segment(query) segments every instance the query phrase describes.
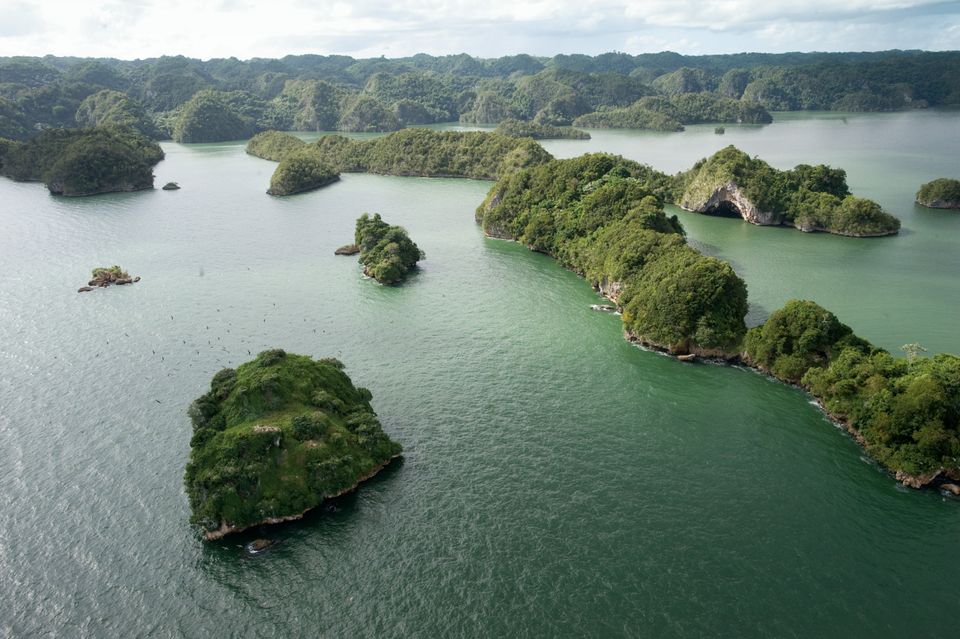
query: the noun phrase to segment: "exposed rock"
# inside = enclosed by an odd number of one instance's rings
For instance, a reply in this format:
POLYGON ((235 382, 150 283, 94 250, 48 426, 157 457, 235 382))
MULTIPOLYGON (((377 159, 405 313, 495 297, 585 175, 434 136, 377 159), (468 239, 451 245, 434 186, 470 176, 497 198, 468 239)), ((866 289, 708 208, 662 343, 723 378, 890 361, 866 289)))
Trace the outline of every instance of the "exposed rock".
POLYGON ((339 247, 335 251, 335 255, 354 255, 360 252, 360 247, 355 244, 350 244, 339 247))
POLYGON ((960 485, 955 484, 951 483, 944 483, 939 487, 943 490, 951 493, 956 496, 960 496, 960 485))
POLYGON ((83 286, 78 289, 78 293, 88 292, 94 290, 94 288, 90 286, 83 286))
POLYGON ((715 189, 711 195, 704 201, 684 201, 679 204, 684 209, 701 213, 714 213, 721 211, 732 213, 737 213, 745 220, 756 225, 779 225, 783 223, 784 215, 770 211, 761 211, 746 196, 735 181, 730 181, 715 189))
POLYGON ((677 359, 682 362, 692 362, 696 361, 696 354, 691 353, 689 354, 677 355, 677 359))
POLYGON ((604 312, 612 312, 616 311, 616 307, 612 305, 606 304, 594 304, 590 306, 592 310, 604 312))
POLYGON ((257 539, 246 545, 246 550, 252 554, 256 554, 262 552, 273 545, 273 541, 266 539, 257 539))
POLYGON ((920 488, 929 484, 942 474, 942 468, 925 474, 917 475, 911 475, 899 469, 895 475, 896 480, 909 487, 916 488, 920 488))
POLYGON ((162 190, 179 190, 181 187, 175 182, 167 182, 162 188, 162 190))
POLYGON ((92 272, 92 278, 88 283, 87 287, 99 287, 104 288, 112 284, 119 285, 125 285, 140 281, 140 276, 131 278, 128 273, 115 264, 114 266, 107 268, 95 268, 92 272))

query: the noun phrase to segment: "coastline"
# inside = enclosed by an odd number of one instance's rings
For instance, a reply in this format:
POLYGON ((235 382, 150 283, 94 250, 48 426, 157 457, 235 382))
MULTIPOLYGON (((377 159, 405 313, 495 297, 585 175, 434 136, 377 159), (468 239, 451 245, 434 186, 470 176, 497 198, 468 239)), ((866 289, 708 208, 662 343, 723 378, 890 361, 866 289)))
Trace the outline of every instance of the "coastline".
POLYGON ((324 495, 319 503, 297 514, 267 518, 258 522, 243 526, 233 526, 222 520, 220 527, 212 531, 204 531, 203 536, 206 541, 218 540, 228 535, 240 532, 263 525, 267 525, 299 520, 307 513, 322 505, 325 501, 339 497, 354 491, 363 483, 372 478, 389 465, 395 459, 402 457, 402 453, 398 453, 375 467, 367 474, 357 479, 355 483, 351 486, 331 495, 324 495))

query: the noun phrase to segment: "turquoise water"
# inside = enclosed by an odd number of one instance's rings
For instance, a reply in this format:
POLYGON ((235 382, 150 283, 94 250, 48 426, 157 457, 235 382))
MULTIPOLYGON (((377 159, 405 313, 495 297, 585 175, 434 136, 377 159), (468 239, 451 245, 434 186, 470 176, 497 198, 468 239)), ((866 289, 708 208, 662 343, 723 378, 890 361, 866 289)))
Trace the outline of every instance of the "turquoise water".
MULTIPOLYGON (((685 364, 634 348, 621 339, 618 318, 588 309, 598 298, 581 279, 518 245, 485 239, 472 219, 489 183, 352 175, 321 191, 280 200, 264 195, 274 165, 245 155, 241 144, 168 146, 156 182, 178 181, 184 189, 71 200, 50 197, 42 186, 0 180, 0 443, 0 636, 596 636, 952 636, 960 599, 952 585, 960 562, 960 508, 937 493, 903 490, 818 412, 802 393, 739 369, 685 364), (217 370, 271 347, 342 359, 355 382, 369 388, 387 432, 406 447, 405 459, 357 491, 293 524, 267 528, 218 543, 201 543, 189 526, 182 477, 191 429, 184 410, 217 370), (362 278, 355 259, 332 254, 352 237, 354 219, 366 210, 406 226, 428 257, 403 288, 383 288, 362 278), (76 294, 91 267, 117 263, 144 279, 136 285, 76 294), (264 554, 249 556, 241 545, 258 536, 279 542, 264 554)), ((956 353, 960 215, 912 208, 912 194, 920 182, 954 172, 959 115, 914 113, 885 116, 790 117, 764 129, 729 127, 722 139, 705 126, 672 136, 596 131, 591 142, 545 142, 557 156, 608 149, 673 172, 731 142, 780 166, 823 161, 846 167, 855 193, 876 198, 905 221, 904 235, 875 241, 837 238, 680 213, 694 242, 732 261, 747 281, 757 317, 793 296, 813 296, 866 337, 891 349, 908 340, 956 353)))

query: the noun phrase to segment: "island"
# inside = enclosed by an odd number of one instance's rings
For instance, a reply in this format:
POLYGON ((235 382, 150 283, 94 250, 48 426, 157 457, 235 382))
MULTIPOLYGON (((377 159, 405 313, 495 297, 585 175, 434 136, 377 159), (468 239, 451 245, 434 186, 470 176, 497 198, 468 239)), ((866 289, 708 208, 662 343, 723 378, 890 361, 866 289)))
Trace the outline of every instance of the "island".
POLYGON ((693 168, 678 177, 674 195, 676 203, 684 209, 714 215, 738 217, 757 225, 787 225, 806 232, 820 231, 854 237, 871 237, 897 234, 900 228, 900 221, 873 201, 851 195, 846 182, 846 173, 841 169, 834 169, 824 165, 799 165, 788 171, 777 170, 759 158, 753 158, 731 145, 696 163, 693 168))
POLYGON ((251 138, 246 145, 246 153, 262 159, 279 162, 290 152, 304 149, 309 146, 306 142, 288 133, 272 130, 259 133, 251 138))
POLYGON ((522 121, 514 119, 508 119, 500 122, 493 133, 513 137, 529 137, 537 140, 542 139, 571 139, 586 140, 591 139, 590 133, 570 127, 561 127, 528 121, 522 121))
MULTIPOLYGON (((364 274, 383 284, 390 285, 400 283, 425 255, 413 241, 402 227, 386 224, 378 213, 372 217, 365 213, 357 220, 355 232, 355 244, 359 249, 359 261, 364 267, 364 274)), ((341 254, 353 254, 347 251, 355 247, 349 245, 337 250, 341 254)))
POLYGON ((183 476, 193 522, 208 541, 255 526, 298 519, 327 499, 350 492, 388 465, 403 450, 385 434, 370 404, 371 392, 354 385, 337 358, 317 359, 276 349, 262 352, 253 360, 234 369, 223 369, 213 377, 209 391, 193 402, 188 411, 193 425, 189 460, 183 476))
POLYGON ((287 196, 317 189, 340 180, 339 172, 326 163, 316 147, 306 147, 285 154, 271 178, 268 194, 276 196, 287 196))
POLYGON ((162 188, 162 190, 169 191, 176 190, 180 190, 181 188, 177 182, 167 182, 162 188))
POLYGON ((955 209, 960 209, 960 180, 944 178, 940 178, 922 185, 915 198, 917 203, 928 208, 955 209))
POLYGON ((142 279, 138 276, 132 277, 124 270, 120 266, 114 265, 110 267, 99 267, 92 270, 91 278, 87 285, 78 289, 78 292, 88 292, 100 288, 105 288, 111 285, 123 285, 135 283, 142 279))
MULTIPOLYGON (((960 357, 948 354, 920 358, 918 345, 904 345, 908 357, 900 359, 860 338, 830 312, 811 301, 793 300, 771 314, 764 324, 747 330, 744 321, 748 306, 746 286, 727 262, 700 254, 685 242, 682 226, 675 216, 667 217, 662 206, 679 188, 673 178, 617 156, 594 154, 528 168, 498 180, 475 215, 487 236, 516 240, 555 259, 583 277, 617 306, 627 340, 691 361, 697 356, 733 364, 743 364, 808 391, 834 421, 844 427, 865 450, 904 485, 916 488, 931 486, 960 495, 960 357)), ((823 189, 841 190, 842 172, 821 167, 817 171, 823 189)))
POLYGON ((152 167, 165 157, 159 145, 132 129, 124 127, 101 126, 85 129, 51 129, 25 142, 0 141, 0 174, 18 181, 43 181, 52 195, 85 196, 114 192, 128 192, 154 188, 152 167))
POLYGON ((716 123, 767 124, 772 122, 772 116, 764 107, 753 101, 732 98, 713 93, 678 93, 680 94, 642 97, 630 106, 623 108, 608 108, 580 116, 574 120, 574 126, 584 126, 598 128, 625 128, 648 129, 660 131, 679 131, 687 124, 716 123))
POLYGON ((254 132, 256 127, 254 118, 244 114, 240 108, 243 104, 235 104, 239 96, 227 92, 204 90, 196 93, 181 107, 179 116, 175 120, 172 132, 173 140, 180 143, 220 142, 224 141, 246 139, 254 132))

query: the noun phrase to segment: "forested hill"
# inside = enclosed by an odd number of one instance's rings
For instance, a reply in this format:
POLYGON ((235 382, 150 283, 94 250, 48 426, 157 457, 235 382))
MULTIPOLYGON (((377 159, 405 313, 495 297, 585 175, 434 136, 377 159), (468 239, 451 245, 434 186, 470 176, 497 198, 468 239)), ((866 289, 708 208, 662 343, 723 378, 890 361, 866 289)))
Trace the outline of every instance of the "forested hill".
MULTIPOLYGON (((673 98, 686 94, 707 94, 701 103, 714 109, 720 99, 739 101, 744 106, 726 108, 725 113, 759 114, 753 121, 764 121, 763 110, 812 110, 877 111, 936 106, 960 106, 960 52, 891 51, 871 53, 809 53, 685 56, 669 52, 646 54, 559 55, 549 58, 518 55, 486 60, 465 55, 356 59, 346 56, 304 55, 242 61, 235 58, 202 61, 178 56, 131 61, 58 57, 0 57, 0 138, 27 139, 42 129, 121 124, 151 136, 190 142, 246 138, 261 130, 389 131, 412 125, 451 121, 494 124, 510 118, 554 126, 571 124, 578 117, 652 104, 650 96, 673 98)), ((707 110, 684 115, 674 126, 720 117, 707 110)), ((650 118, 617 118, 627 126, 643 126, 650 118)))

